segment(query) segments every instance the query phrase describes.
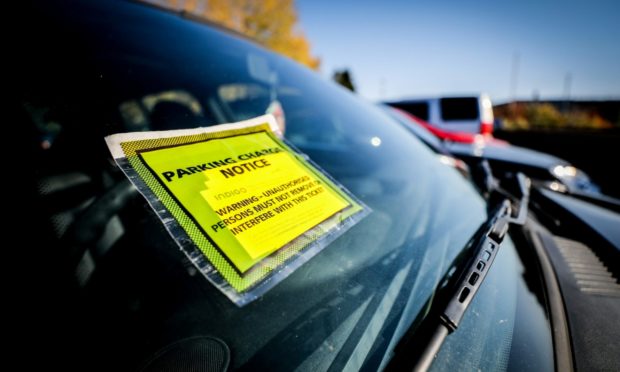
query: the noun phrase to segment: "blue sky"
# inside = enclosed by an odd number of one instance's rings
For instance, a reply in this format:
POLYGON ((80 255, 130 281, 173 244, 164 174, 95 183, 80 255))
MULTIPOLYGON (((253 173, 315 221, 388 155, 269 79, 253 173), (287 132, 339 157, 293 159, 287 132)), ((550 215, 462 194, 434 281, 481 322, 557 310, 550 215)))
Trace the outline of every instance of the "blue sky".
POLYGON ((512 97, 511 71, 517 54, 516 98, 531 98, 536 91, 543 98, 564 97, 566 76, 570 74, 570 95, 575 98, 608 97, 620 98, 620 1, 561 1, 533 0, 453 1, 357 0, 353 1, 297 0, 296 4, 302 29, 312 44, 312 53, 322 59, 321 74, 329 78, 335 69, 349 68, 360 95, 373 100, 430 95, 488 92, 496 103, 512 97))

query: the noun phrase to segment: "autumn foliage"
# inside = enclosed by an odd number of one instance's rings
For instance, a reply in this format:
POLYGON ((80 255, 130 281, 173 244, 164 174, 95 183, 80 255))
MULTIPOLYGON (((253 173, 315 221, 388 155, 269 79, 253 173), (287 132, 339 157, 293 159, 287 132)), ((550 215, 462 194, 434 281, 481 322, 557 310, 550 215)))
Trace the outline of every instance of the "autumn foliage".
POLYGON ((506 106, 504 109, 496 109, 494 110, 497 117, 502 118, 505 129, 544 129, 595 128, 599 129, 612 127, 612 124, 597 113, 581 109, 561 110, 549 103, 529 103, 525 104, 515 104, 506 106))
POLYGON ((214 22, 241 33, 249 37, 268 48, 291 58, 313 69, 318 69, 321 61, 317 58, 312 56, 310 52, 310 44, 303 33, 297 28, 298 18, 293 0, 263 0, 259 1, 245 0, 165 0, 163 5, 176 10, 181 10, 204 17, 214 22))

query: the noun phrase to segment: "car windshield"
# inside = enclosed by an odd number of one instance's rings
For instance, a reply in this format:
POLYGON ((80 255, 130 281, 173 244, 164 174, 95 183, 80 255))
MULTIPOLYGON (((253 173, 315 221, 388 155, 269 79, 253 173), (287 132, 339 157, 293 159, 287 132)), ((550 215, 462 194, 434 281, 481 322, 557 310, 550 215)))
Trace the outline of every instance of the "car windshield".
POLYGON ((454 266, 469 239, 487 218, 486 202, 455 169, 441 164, 430 150, 382 111, 298 65, 217 28, 134 3, 96 4, 81 2, 62 7, 48 4, 29 10, 23 29, 31 28, 19 54, 19 110, 23 115, 19 124, 35 157, 32 172, 41 234, 32 237, 42 264, 42 296, 57 303, 67 297, 70 305, 50 309, 45 316, 68 341, 59 343, 58 352, 98 363, 90 369, 109 370, 129 361, 137 366, 164 345, 193 336, 210 335, 228 344, 232 368, 265 369, 375 369, 384 366, 400 337, 417 320, 424 318, 440 282, 454 266), (285 113, 285 138, 372 209, 372 213, 254 303, 238 308, 195 271, 143 199, 135 197, 111 213, 98 213, 93 221, 84 221, 84 212, 126 178, 114 165, 102 138, 112 133, 187 128, 236 121, 261 115, 275 108, 285 113), (80 238, 90 243, 77 267, 69 267, 64 260, 80 238), (97 235, 83 238, 73 230, 86 223, 100 227, 97 235))

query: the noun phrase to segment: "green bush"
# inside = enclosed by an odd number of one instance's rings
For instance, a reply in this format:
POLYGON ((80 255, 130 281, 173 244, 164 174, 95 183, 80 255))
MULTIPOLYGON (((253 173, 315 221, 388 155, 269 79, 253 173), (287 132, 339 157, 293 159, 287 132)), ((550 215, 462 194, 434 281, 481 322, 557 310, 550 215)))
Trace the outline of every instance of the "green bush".
POLYGON ((530 129, 554 129, 577 128, 608 128, 612 127, 611 123, 601 117, 600 115, 582 110, 571 110, 566 112, 562 112, 553 105, 548 103, 532 103, 511 107, 503 118, 504 128, 509 130, 530 129))

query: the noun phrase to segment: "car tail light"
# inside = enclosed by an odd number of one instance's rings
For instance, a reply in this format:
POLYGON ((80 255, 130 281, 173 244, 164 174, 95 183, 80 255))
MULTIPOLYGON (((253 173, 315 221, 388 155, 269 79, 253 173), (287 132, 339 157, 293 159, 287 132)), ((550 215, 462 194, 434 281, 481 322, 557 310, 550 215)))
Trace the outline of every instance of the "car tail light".
POLYGON ((491 135, 493 131, 493 123, 487 122, 481 122, 480 125, 480 133, 484 135, 487 134, 487 135, 491 135))

